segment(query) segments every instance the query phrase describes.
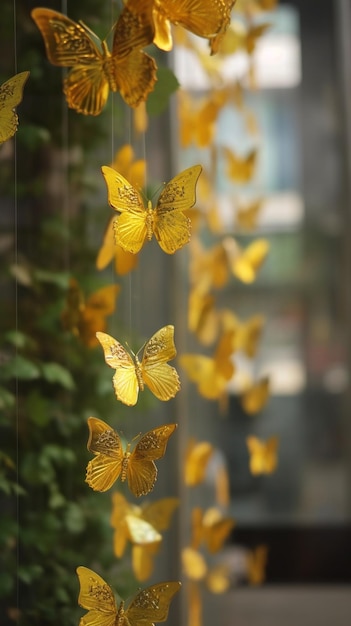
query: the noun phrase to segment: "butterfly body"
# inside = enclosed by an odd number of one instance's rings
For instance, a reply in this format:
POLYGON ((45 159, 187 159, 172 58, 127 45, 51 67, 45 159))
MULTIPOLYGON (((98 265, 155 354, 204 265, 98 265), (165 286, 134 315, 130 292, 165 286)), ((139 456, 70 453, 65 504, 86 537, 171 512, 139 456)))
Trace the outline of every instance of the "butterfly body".
POLYGON ((167 424, 149 431, 142 436, 132 451, 130 442, 124 452, 121 439, 118 433, 107 424, 95 417, 90 417, 88 421, 89 433, 88 448, 95 456, 88 464, 86 474, 86 481, 93 490, 100 491, 107 491, 120 476, 122 482, 127 481, 130 489, 135 496, 145 495, 152 490, 157 478, 157 469, 154 461, 160 459, 165 453, 169 437, 173 434, 178 424, 167 424))
POLYGON ((203 167, 195 165, 180 173, 165 185, 154 208, 149 200, 146 208, 140 193, 122 175, 109 166, 102 166, 102 172, 106 182, 108 194, 108 201, 111 207, 121 214, 114 220, 114 231, 115 243, 120 246, 126 251, 136 254, 140 251, 146 240, 150 240, 154 234, 163 252, 172 254, 190 241, 191 225, 190 219, 182 212, 189 209, 196 203, 196 184, 203 167))
POLYGON ((106 333, 97 332, 96 335, 103 348, 106 363, 116 370, 113 379, 113 383, 117 399, 130 406, 136 405, 139 390, 143 391, 146 385, 159 400, 166 401, 175 396, 180 387, 179 377, 175 369, 166 362, 177 356, 173 338, 174 328, 171 324, 159 329, 146 343, 141 361, 132 351, 127 351, 121 343, 106 333))

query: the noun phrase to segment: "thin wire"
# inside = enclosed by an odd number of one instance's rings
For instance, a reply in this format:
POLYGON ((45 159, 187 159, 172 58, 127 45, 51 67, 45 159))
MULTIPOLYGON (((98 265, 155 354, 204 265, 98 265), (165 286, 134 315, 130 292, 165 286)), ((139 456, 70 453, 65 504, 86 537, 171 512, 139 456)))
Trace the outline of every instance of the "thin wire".
MULTIPOLYGON (((17 183, 17 142, 15 133, 14 140, 14 258, 16 267, 18 260, 18 206, 17 183)), ((19 475, 19 383, 17 373, 15 379, 15 388, 16 406, 15 410, 16 432, 16 484, 19 485, 20 476, 19 475)), ((19 581, 18 573, 20 560, 19 547, 20 519, 20 505, 19 494, 17 494, 15 507, 16 507, 17 536, 16 547, 16 564, 17 568, 16 587, 16 601, 17 609, 19 609, 20 598, 19 581)), ((13 28, 14 46, 14 59, 15 73, 17 73, 17 34, 16 30, 17 12, 16 0, 13 0, 13 16, 14 24, 13 28)), ((18 281, 16 276, 15 281, 15 328, 17 334, 19 325, 18 314, 18 281)), ((18 353, 17 342, 15 348, 15 356, 17 360, 18 353)), ((18 623, 19 617, 15 619, 18 623)))

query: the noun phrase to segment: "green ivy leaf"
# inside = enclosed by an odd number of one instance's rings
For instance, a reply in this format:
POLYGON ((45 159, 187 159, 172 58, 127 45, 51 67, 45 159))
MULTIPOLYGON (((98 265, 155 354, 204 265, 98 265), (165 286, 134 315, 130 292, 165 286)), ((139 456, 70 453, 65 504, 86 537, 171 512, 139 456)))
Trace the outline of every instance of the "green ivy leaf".
POLYGON ((49 283, 54 284, 63 289, 67 289, 69 282, 69 274, 66 272, 53 272, 46 270, 38 269, 33 272, 34 277, 38 282, 49 283))
POLYGON ((41 365, 42 374, 45 380, 51 383, 58 383, 63 387, 68 390, 72 390, 75 388, 75 384, 71 374, 68 369, 59 364, 54 362, 50 362, 41 365))
POLYGON ((14 357, 3 365, 1 369, 1 377, 6 380, 11 379, 32 380, 36 379, 40 377, 40 371, 35 363, 20 355, 15 355, 14 357))
POLYGON ((15 395, 11 393, 3 387, 0 387, 0 410, 8 409, 14 407, 15 403, 15 395))
POLYGON ((169 97, 179 88, 179 83, 175 75, 169 68, 159 67, 157 73, 157 78, 158 78, 153 91, 149 94, 146 106, 147 113, 152 116, 161 114, 168 106, 169 97))
POLYGON ((85 525, 85 520, 82 512, 80 507, 76 504, 72 502, 67 506, 65 518, 65 526, 71 533, 75 534, 80 532, 84 529, 85 525))
POLYGON ((18 330, 11 330, 3 335, 4 340, 19 349, 27 348, 31 348, 35 347, 36 343, 31 337, 22 332, 18 330))
POLYGON ((36 389, 29 393, 26 399, 26 403, 27 413, 33 423, 40 427, 42 427, 48 424, 51 418, 50 411, 50 401, 44 397, 36 389))

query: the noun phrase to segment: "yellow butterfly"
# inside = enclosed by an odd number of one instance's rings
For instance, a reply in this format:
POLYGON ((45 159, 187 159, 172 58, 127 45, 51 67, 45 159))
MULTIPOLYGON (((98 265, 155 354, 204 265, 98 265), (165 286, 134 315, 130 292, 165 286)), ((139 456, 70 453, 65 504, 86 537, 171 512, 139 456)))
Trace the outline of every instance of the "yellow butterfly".
POLYGON ((251 231, 256 229, 260 215, 262 209, 263 203, 262 199, 258 199, 245 206, 239 206, 236 213, 235 217, 236 223, 239 228, 247 231, 251 231))
POLYGON ((64 328, 79 337, 83 343, 90 347, 98 345, 96 335, 97 329, 106 328, 106 317, 114 312, 116 303, 116 299, 120 290, 120 285, 109 285, 102 288, 93 293, 86 299, 76 280, 72 278, 70 281, 65 307, 61 314, 61 320, 64 328))
POLYGON ((189 292, 188 307, 188 329, 195 334, 200 343, 204 345, 209 345, 213 343, 217 336, 219 324, 219 318, 218 313, 215 308, 215 299, 213 295, 208 293, 203 293, 202 290, 195 287, 189 292))
POLYGON ((195 507, 192 511, 192 547, 197 549, 204 543, 211 554, 215 553, 222 549, 224 543, 228 538, 235 525, 235 521, 231 518, 223 516, 220 510, 216 507, 212 507, 203 512, 201 508, 195 507))
POLYGON ((227 251, 229 264, 234 276, 244 283, 248 284, 253 282, 257 279, 257 274, 264 262, 268 254, 270 246, 266 239, 257 239, 250 243, 246 248, 242 248, 232 237, 226 237, 223 243, 227 251))
POLYGON ((102 420, 91 416, 88 420, 89 436, 87 447, 95 456, 87 465, 86 480, 90 487, 96 491, 107 491, 120 476, 122 482, 127 480, 130 491, 137 497, 148 494, 153 488, 157 478, 157 470, 154 461, 160 459, 165 453, 168 440, 177 427, 177 424, 169 424, 158 427, 143 434, 131 453, 130 450, 130 442, 124 452, 121 438, 117 432, 102 420))
POLYGON ((227 161, 227 167, 226 172, 229 179, 238 184, 244 184, 248 182, 253 178, 257 160, 257 150, 253 149, 244 157, 239 156, 227 147, 223 147, 223 152, 227 161))
POLYGON ((202 0, 153 0, 153 18, 155 29, 154 44, 162 50, 168 51, 172 49, 173 44, 171 32, 171 23, 179 25, 196 35, 205 38, 213 37, 226 28, 230 20, 230 11, 228 7, 228 0, 217 0, 214 2, 210 0, 206 2, 202 0))
POLYGON ((204 293, 213 287, 219 289, 223 287, 227 282, 229 278, 229 268, 227 251, 221 241, 208 249, 204 249, 198 239, 194 239, 191 243, 190 252, 191 252, 190 271, 190 277, 191 283, 204 293))
POLYGON ((225 391, 228 382, 234 373, 234 365, 231 359, 233 348, 234 332, 231 331, 223 334, 219 341, 213 357, 199 354, 182 354, 179 359, 181 365, 185 370, 190 380, 197 384, 198 392, 204 397, 208 399, 219 399, 225 391))
POLYGON ((153 233, 164 253, 172 254, 185 245, 190 240, 190 219, 182 212, 194 206, 196 199, 196 183, 202 169, 201 165, 196 165, 185 170, 172 179, 164 188, 159 197, 156 207, 153 210, 151 201, 147 201, 149 205, 145 208, 142 198, 137 189, 132 185, 120 174, 108 166, 102 166, 102 172, 107 185, 109 205, 121 214, 114 221, 115 242, 124 249, 134 254, 139 252, 147 239, 151 241, 153 233))
POLYGON ((174 326, 168 325, 158 330, 146 343, 141 361, 135 353, 127 351, 122 344, 108 334, 97 331, 96 336, 103 348, 106 363, 116 371, 113 377, 113 383, 117 399, 129 406, 135 405, 137 401, 139 390, 144 391, 144 385, 148 386, 152 393, 160 400, 166 401, 175 396, 180 388, 180 382, 176 369, 166 363, 176 357, 176 349, 174 343, 174 326))
POLYGON ((266 404, 269 398, 270 390, 270 382, 267 376, 257 382, 249 386, 240 397, 240 401, 244 411, 250 415, 253 415, 261 411, 266 404))
POLYGON ((236 0, 225 0, 226 4, 227 12, 227 19, 223 23, 221 28, 217 35, 214 37, 209 38, 211 56, 215 54, 221 49, 222 42, 226 35, 228 27, 231 21, 231 12, 236 0))
POLYGON ((126 608, 124 601, 117 605, 112 589, 100 575, 88 568, 81 566, 76 569, 79 580, 80 588, 78 603, 81 607, 87 609, 88 613, 81 618, 79 626, 141 626, 153 626, 154 622, 161 622, 167 619, 170 603, 174 596, 179 590, 181 586, 181 582, 164 582, 156 584, 139 591, 126 608))
POLYGON ((22 100, 24 86, 29 76, 30 72, 28 70, 15 75, 5 82, 0 87, 0 144, 8 140, 16 133, 18 126, 18 117, 14 109, 22 100))
POLYGON ((138 506, 129 503, 121 493, 115 492, 112 497, 113 507, 111 518, 111 524, 114 529, 114 554, 119 558, 123 555, 128 541, 132 542, 132 563, 134 574, 139 581, 147 580, 153 571, 153 558, 158 551, 162 540, 161 532, 169 527, 173 513, 179 504, 179 500, 175 498, 164 498, 149 504, 138 506))
POLYGON ((180 141, 183 148, 187 147, 193 143, 200 148, 208 147, 213 140, 215 129, 215 124, 221 107, 216 102, 214 98, 207 99, 198 104, 192 100, 186 92, 179 92, 179 110, 180 132, 180 141))
POLYGON ((249 551, 247 558, 248 581, 250 585, 259 585, 263 583, 265 579, 266 575, 266 569, 268 557, 268 546, 263 544, 258 546, 254 549, 249 551))
POLYGON ((182 558, 182 565, 184 573, 189 580, 197 583, 201 581, 204 581, 209 590, 216 594, 224 593, 230 587, 229 572, 229 568, 224 564, 219 564, 210 569, 209 568, 203 555, 198 551, 191 547, 187 547, 182 550, 181 556, 182 558))
POLYGON ((185 457, 184 472, 184 478, 186 486, 195 486, 201 484, 204 479, 208 463, 214 451, 213 445, 206 441, 197 442, 192 438, 188 443, 185 457))
POLYGON ((273 436, 264 442, 258 438, 253 436, 246 437, 247 446, 250 457, 249 464, 250 470, 253 475, 266 474, 270 474, 274 472, 277 466, 278 461, 277 452, 279 441, 278 436, 273 436))
POLYGON ((110 91, 119 92, 127 104, 133 107, 144 101, 156 82, 156 66, 154 60, 140 49, 152 42, 154 33, 147 0, 128 0, 114 28, 112 54, 108 49, 107 42, 99 40, 99 44, 95 44, 96 35, 82 22, 77 23, 57 11, 45 8, 34 8, 31 14, 43 37, 49 61, 54 65, 71 68, 64 80, 64 91, 68 106, 85 115, 99 115, 106 103, 110 91))

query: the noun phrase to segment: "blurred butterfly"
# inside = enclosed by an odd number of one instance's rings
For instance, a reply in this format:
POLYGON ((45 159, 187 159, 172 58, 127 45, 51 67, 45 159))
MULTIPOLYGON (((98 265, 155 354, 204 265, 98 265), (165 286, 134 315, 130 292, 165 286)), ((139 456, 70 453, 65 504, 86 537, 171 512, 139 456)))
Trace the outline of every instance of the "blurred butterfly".
POLYGON ((179 590, 181 586, 181 582, 164 582, 156 584, 139 591, 126 608, 124 601, 117 605, 112 589, 97 573, 83 566, 79 566, 76 571, 79 579, 80 589, 78 600, 78 604, 89 611, 80 619, 80 626, 141 626, 153 626, 154 622, 161 622, 167 619, 170 603, 174 596, 179 590))
POLYGON ((187 486, 196 486, 202 483, 205 477, 207 466, 210 459, 214 451, 213 445, 206 441, 197 442, 193 439, 190 439, 186 451, 184 469, 184 481, 187 486))
POLYGON ((190 380, 197 384, 198 392, 204 397, 212 400, 220 398, 225 391, 228 382, 234 374, 234 365, 231 359, 233 348, 234 333, 232 331, 223 334, 218 343, 213 357, 199 354, 182 354, 179 359, 181 365, 185 370, 190 380))
POLYGON ((194 239, 191 243, 190 252, 191 252, 190 269, 190 276, 191 284, 195 286, 204 293, 213 287, 219 289, 223 287, 227 282, 229 278, 229 271, 228 256, 222 241, 208 249, 204 249, 198 239, 194 239))
POLYGON ((179 504, 179 500, 175 498, 165 498, 149 504, 138 506, 129 503, 121 493, 115 492, 112 497, 113 507, 111 518, 111 525, 115 529, 114 538, 114 552, 119 559, 124 553, 127 541, 132 542, 132 564, 134 573, 137 579, 141 581, 146 580, 153 572, 153 558, 159 549, 162 539, 160 532, 168 529, 173 513, 179 504))
POLYGON ((224 243, 228 254, 229 264, 234 276, 244 283, 248 284, 253 282, 257 279, 257 274, 264 262, 269 252, 269 242, 265 239, 257 239, 250 243, 246 248, 242 248, 232 237, 226 237, 224 243))
POLYGON ((135 254, 140 251, 146 240, 151 240, 154 234, 163 251, 171 255, 186 244, 190 238, 191 227, 190 219, 182 212, 194 206, 196 199, 196 183, 202 169, 201 165, 196 165, 183 171, 166 184, 160 196, 154 209, 150 200, 146 209, 139 191, 120 174, 108 166, 102 166, 102 172, 107 185, 109 205, 121 214, 114 221, 115 243, 119 245, 125 250, 135 254))
POLYGON ((235 525, 235 521, 231 518, 223 516, 220 510, 216 507, 212 507, 203 512, 201 508, 195 507, 192 511, 192 547, 197 549, 204 543, 210 553, 215 553, 222 549, 224 542, 227 540, 235 525))
POLYGON ((221 107, 217 103, 214 98, 207 99, 195 104, 194 100, 190 98, 188 94, 180 91, 179 99, 180 142, 183 148, 187 147, 193 143, 201 149, 210 145, 213 139, 215 131, 215 124, 221 107))
POLYGON ((130 453, 130 442, 124 451, 122 441, 118 433, 102 420, 91 416, 88 420, 89 436, 87 447, 95 456, 87 465, 86 476, 86 481, 94 491, 107 491, 120 476, 122 482, 127 480, 130 491, 137 497, 148 494, 153 488, 157 478, 157 470, 154 461, 160 459, 165 453, 168 441, 178 424, 167 424, 149 431, 143 435, 130 453))
POLYGON ((167 325, 156 332, 144 345, 143 358, 139 360, 138 355, 140 351, 136 354, 132 351, 128 352, 116 339, 103 332, 97 332, 96 336, 103 348, 106 363, 112 368, 116 370, 112 380, 117 399, 129 406, 135 405, 137 401, 139 390, 143 391, 145 384, 158 399, 166 401, 175 396, 180 388, 180 382, 176 369, 166 363, 176 357, 176 349, 174 343, 174 326, 167 325))
POLYGON ((262 199, 258 199, 245 206, 239 206, 236 213, 235 218, 236 224, 240 229, 248 231, 252 231, 256 229, 260 215, 262 209, 263 203, 262 199))
POLYGON ((277 436, 273 436, 264 441, 254 436, 250 436, 246 438, 246 442, 249 453, 249 465, 251 474, 255 475, 264 474, 272 474, 276 469, 278 461, 277 454, 279 440, 277 436))
POLYGON ((259 545, 254 549, 249 551, 247 555, 247 569, 248 581, 250 585, 260 585, 264 582, 266 575, 266 569, 268 557, 268 546, 264 545, 259 545))
POLYGON ((257 313, 246 320, 237 320, 237 323, 235 339, 235 349, 244 352, 250 359, 256 356, 265 323, 265 317, 257 313))
POLYGON ((238 184, 244 184, 248 182, 253 178, 257 160, 257 150, 254 149, 244 157, 239 156, 227 147, 223 147, 223 152, 227 162, 226 174, 230 180, 238 184))
POLYGON ((248 389, 244 391, 240 398, 240 402, 245 412, 250 415, 254 415, 263 409, 267 402, 269 398, 270 390, 270 383, 268 377, 264 377, 260 380, 250 385, 248 389))
POLYGON ((8 140, 16 133, 18 126, 18 117, 15 111, 15 107, 22 101, 24 86, 29 76, 30 72, 28 70, 15 75, 9 79, 0 86, 0 144, 8 140))
POLYGON ((128 0, 114 27, 112 54, 108 49, 106 40, 102 41, 81 21, 77 23, 57 11, 45 8, 34 8, 31 14, 43 37, 48 58, 53 65, 71 68, 64 80, 63 90, 69 107, 86 115, 99 115, 106 103, 110 90, 114 92, 118 91, 127 104, 134 107, 144 100, 153 88, 156 80, 156 66, 154 60, 140 49, 152 42, 154 33, 147 0, 128 0))
POLYGON ((189 292, 188 307, 188 329, 195 334, 200 343, 204 345, 209 345, 213 343, 217 335, 219 323, 219 318, 218 313, 215 308, 215 299, 213 295, 208 293, 203 293, 202 290, 195 287, 189 292))
POLYGON ((98 345, 96 335, 97 329, 106 328, 106 317, 114 312, 116 303, 116 299, 120 290, 120 285, 108 285, 92 293, 86 300, 78 282, 71 277, 65 307, 61 314, 61 320, 64 328, 80 338, 83 343, 90 347, 98 345))
POLYGON ((242 21, 236 20, 232 20, 230 25, 225 34, 225 38, 221 42, 219 50, 221 54, 231 55, 243 50, 250 55, 254 52, 257 42, 270 26, 271 25, 267 23, 245 26, 242 21))
POLYGON ((230 585, 229 574, 229 568, 224 564, 218 564, 211 568, 209 568, 203 555, 197 550, 191 547, 187 547, 182 550, 181 556, 182 558, 182 567, 185 575, 190 581, 195 582, 204 581, 207 587, 211 592, 220 594, 226 592, 230 585))
POLYGON ((271 11, 275 9, 278 3, 278 0, 241 0, 241 3, 240 3, 242 11, 246 12, 250 16, 258 13, 262 11, 271 11))
POLYGON ((230 11, 228 7, 228 0, 216 0, 216 2, 199 0, 153 0, 153 18, 155 29, 154 43, 159 48, 166 51, 171 51, 173 44, 170 23, 177 24, 188 30, 199 37, 208 38, 212 37, 226 28, 230 20, 230 11))

